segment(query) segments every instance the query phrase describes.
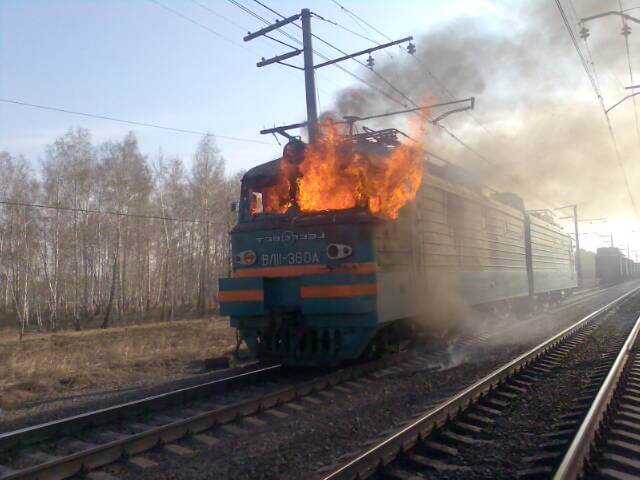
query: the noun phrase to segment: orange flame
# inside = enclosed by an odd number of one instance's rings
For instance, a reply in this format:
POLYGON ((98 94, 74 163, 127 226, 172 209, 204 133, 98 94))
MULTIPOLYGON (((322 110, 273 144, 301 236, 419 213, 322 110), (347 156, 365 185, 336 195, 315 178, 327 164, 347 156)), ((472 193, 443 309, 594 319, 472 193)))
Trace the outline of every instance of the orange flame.
POLYGON ((353 150, 352 143, 339 133, 335 124, 329 120, 321 124, 316 141, 305 148, 302 162, 296 166, 282 160, 279 183, 263 191, 264 212, 283 213, 292 205, 290 198, 294 194, 299 209, 304 212, 312 212, 349 209, 357 207, 367 208, 373 213, 396 219, 399 211, 408 201, 414 199, 422 182, 424 155, 424 149, 421 143, 399 145, 383 156, 353 150), (296 187, 292 193, 291 185, 294 181, 296 187))

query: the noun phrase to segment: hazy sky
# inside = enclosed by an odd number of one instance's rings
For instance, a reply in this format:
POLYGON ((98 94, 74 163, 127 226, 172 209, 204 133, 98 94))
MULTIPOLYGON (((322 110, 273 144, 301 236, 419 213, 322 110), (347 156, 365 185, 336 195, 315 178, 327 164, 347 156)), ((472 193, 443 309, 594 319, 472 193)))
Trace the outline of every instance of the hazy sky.
MULTIPOLYGON (((263 144, 217 139, 230 171, 246 169, 278 156, 281 150, 273 138, 259 135, 260 128, 305 120, 303 73, 278 65, 256 68, 257 60, 290 50, 265 38, 244 43, 242 36, 265 25, 226 0, 0 0, 0 98, 252 140, 263 144)), ((581 203, 583 217, 609 217, 608 223, 587 224, 584 242, 591 248, 607 243, 595 233, 615 232, 616 244, 640 248, 640 225, 633 214, 598 103, 553 0, 514 1, 510 0, 339 0, 391 38, 416 35, 416 45, 424 63, 435 71, 456 96, 477 95, 476 124, 467 116, 452 117, 445 123, 470 145, 527 184, 511 182, 510 177, 490 178, 491 185, 521 193, 532 207, 581 203), (537 205, 535 193, 549 200, 546 205, 537 205)), ((72 126, 90 128, 95 142, 120 139, 130 130, 137 132, 143 152, 154 156, 161 148, 166 155, 180 155, 188 164, 200 136, 127 125, 7 104, 0 102, 0 150, 23 155, 36 165, 46 146, 72 126)), ((623 96, 629 82, 619 18, 591 24, 593 52, 607 106, 623 96)), ((640 134, 636 138, 632 105, 629 101, 613 112, 612 119, 631 187, 640 208, 640 134)), ((437 95, 406 56, 396 48, 374 54, 376 66, 412 96, 437 95)), ((342 11, 332 0, 264 0, 267 4, 287 16, 307 7, 327 19, 378 41, 386 40, 342 11)), ((322 69, 317 79, 320 110, 332 109, 340 91, 363 85, 334 67, 322 69)), ((329 23, 313 19, 313 32, 349 52, 370 47, 372 43, 329 23)), ((431 129, 429 144, 452 160, 473 169, 481 163, 476 155, 431 129)), ((603 10, 617 9, 618 0, 572 0, 577 13, 570 18, 577 33, 577 18, 603 10)), ((272 22, 276 18, 253 0, 238 0, 272 22)), ((371 80, 370 72, 352 62, 341 64, 358 75, 371 80)), ((640 40, 637 33, 630 37, 634 69, 640 40)), ((341 55, 316 41, 313 47, 331 57, 341 55)), ((624 0, 625 9, 640 5, 636 0, 624 0)), ((299 30, 290 26, 289 32, 299 38, 299 30)), ((570 15, 570 1, 561 0, 570 15)), ((640 8, 630 12, 640 17, 640 8)))
MULTIPOLYGON (((302 72, 277 65, 259 68, 254 65, 262 57, 286 52, 288 48, 268 40, 241 41, 245 33, 265 26, 226 0, 108 0, 0 0, 0 98, 4 98, 144 122, 262 141, 265 145, 219 139, 218 143, 231 169, 248 168, 278 155, 280 149, 272 137, 260 136, 259 129, 275 124, 296 122, 304 119, 304 86, 302 72), (159 6, 170 8, 218 33, 217 35, 159 6)), ((168 154, 191 155, 198 140, 196 136, 127 125, 0 103, 0 148, 35 159, 44 152, 44 146, 71 126, 82 126, 91 129, 95 141, 120 138, 131 128, 139 135, 143 151, 154 154, 160 147, 168 154)), ((421 0, 394 2, 345 0, 345 5, 394 38, 421 32, 433 24, 458 15, 491 11, 491 5, 477 0, 421 0)), ((288 1, 268 0, 268 4, 285 15, 297 14, 303 6, 360 33, 366 32, 330 0, 288 1)), ((321 72, 317 81, 321 108, 331 105, 336 91, 355 82, 352 78, 331 66, 321 72)), ((313 31, 345 50, 353 51, 371 46, 367 41, 325 22, 314 20, 313 31)), ((246 5, 271 21, 276 17, 251 0, 242 0, 246 5)), ((318 42, 314 47, 332 56, 341 55, 318 42)), ((343 65, 361 75, 363 68, 352 63, 343 65)), ((300 38, 299 30, 291 26, 290 32, 300 38)))

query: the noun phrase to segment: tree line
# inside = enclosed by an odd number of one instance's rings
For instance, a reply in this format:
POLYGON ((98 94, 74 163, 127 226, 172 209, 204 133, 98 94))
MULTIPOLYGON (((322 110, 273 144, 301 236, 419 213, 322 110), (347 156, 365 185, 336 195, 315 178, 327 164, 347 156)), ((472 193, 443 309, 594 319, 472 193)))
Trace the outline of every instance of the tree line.
POLYGON ((226 177, 225 162, 210 135, 201 138, 189 169, 180 158, 167 158, 160 153, 152 159, 141 153, 136 136, 132 131, 122 140, 93 145, 88 129, 71 129, 48 146, 38 169, 22 158, 0 150, 0 213, 0 324, 17 326, 22 336, 27 329, 50 330, 119 325, 151 319, 172 320, 179 317, 204 315, 216 310, 217 277, 228 274, 230 250, 228 233, 234 221, 228 207, 231 201, 238 198, 239 176, 226 177))

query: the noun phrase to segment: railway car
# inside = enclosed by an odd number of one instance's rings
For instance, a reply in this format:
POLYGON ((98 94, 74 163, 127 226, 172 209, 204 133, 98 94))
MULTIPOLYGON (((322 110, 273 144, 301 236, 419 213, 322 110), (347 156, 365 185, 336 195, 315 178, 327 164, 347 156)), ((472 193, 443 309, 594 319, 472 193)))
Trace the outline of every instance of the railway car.
POLYGON ((618 248, 614 247, 602 247, 597 249, 596 256, 596 275, 598 278, 601 285, 606 286, 612 285, 621 282, 625 277, 625 267, 624 256, 618 248))
POLYGON ((529 255, 531 276, 529 284, 531 288, 530 295, 537 299, 542 299, 556 300, 577 287, 577 279, 573 241, 570 236, 566 233, 549 218, 545 219, 538 213, 527 214, 527 235, 526 244, 530 251, 529 255))
POLYGON ((596 274, 596 268, 595 264, 596 260, 596 256, 595 252, 587 251, 580 248, 580 260, 582 271, 582 275, 583 285, 586 287, 592 287, 597 286, 598 282, 596 274))
MULTIPOLYGON (((406 320, 424 314, 437 296, 448 294, 460 295, 469 305, 510 307, 516 304, 527 304, 537 297, 555 298, 577 286, 571 238, 555 225, 539 216, 526 213, 522 199, 511 193, 492 193, 460 168, 430 158, 417 197, 401 209, 397 219, 389 219, 373 214, 365 208, 306 213, 291 208, 281 213, 264 213, 269 190, 275 188, 286 157, 250 169, 242 179, 238 224, 231 232, 233 259, 233 276, 219 280, 220 313, 228 315, 241 337, 258 357, 275 359, 286 364, 305 365, 335 364, 357 358, 373 346, 402 334, 406 320)), ((375 141, 365 135, 353 139, 364 151, 375 141)))

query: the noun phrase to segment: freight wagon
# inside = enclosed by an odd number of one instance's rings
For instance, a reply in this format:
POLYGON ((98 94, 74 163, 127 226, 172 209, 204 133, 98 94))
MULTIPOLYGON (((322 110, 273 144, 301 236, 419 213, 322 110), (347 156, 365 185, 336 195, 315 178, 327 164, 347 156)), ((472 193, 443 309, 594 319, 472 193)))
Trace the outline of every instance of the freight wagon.
MULTIPOLYGON (((297 365, 335 364, 357 358, 373 346, 402 334, 406 321, 430 311, 436 298, 442 295, 457 295, 471 306, 525 306, 537 299, 556 299, 577 287, 572 239, 558 226, 538 215, 526 213, 522 199, 511 193, 492 193, 459 167, 430 158, 417 196, 400 210, 397 219, 382 218, 363 208, 310 213, 302 213, 291 207, 285 213, 266 213, 262 210, 270 189, 275 188, 285 160, 281 158, 251 169, 242 179, 238 224, 231 232, 233 259, 233 277, 219 280, 220 313, 228 316, 242 338, 257 356, 297 365)), ((361 135, 359 143, 372 141, 361 135)))
POLYGON ((596 275, 599 281, 602 286, 609 286, 624 281, 628 279, 637 277, 640 273, 639 264, 629 259, 616 247, 602 247, 597 249, 596 258, 596 275))

